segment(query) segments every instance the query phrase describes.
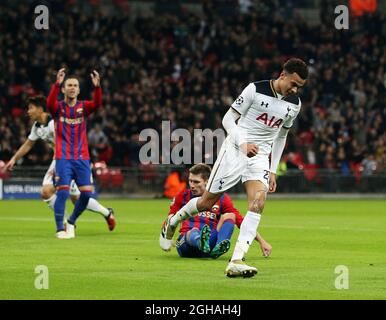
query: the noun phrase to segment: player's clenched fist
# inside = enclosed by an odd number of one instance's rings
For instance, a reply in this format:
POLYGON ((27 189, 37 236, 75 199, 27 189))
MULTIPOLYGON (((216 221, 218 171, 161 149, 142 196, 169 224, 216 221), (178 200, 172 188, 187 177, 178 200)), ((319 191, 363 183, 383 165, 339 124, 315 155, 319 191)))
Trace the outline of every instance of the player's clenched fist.
POLYGON ((259 151, 259 147, 255 144, 249 143, 245 143, 241 145, 241 149, 244 154, 245 154, 250 158, 256 155, 257 155, 258 151, 259 151))
POLYGON ((96 87, 100 86, 100 77, 99 73, 96 70, 92 70, 94 71, 90 74, 93 85, 96 87))
POLYGON ((56 80, 58 84, 61 84, 63 81, 65 77, 65 68, 62 68, 58 71, 56 80))

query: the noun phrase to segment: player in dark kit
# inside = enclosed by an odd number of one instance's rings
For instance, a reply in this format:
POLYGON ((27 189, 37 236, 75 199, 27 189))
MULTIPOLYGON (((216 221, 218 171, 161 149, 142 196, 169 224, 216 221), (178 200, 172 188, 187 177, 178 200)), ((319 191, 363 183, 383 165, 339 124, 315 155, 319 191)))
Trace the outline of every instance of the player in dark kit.
POLYGON ((54 207, 55 217, 57 228, 57 237, 63 239, 75 238, 75 224, 77 219, 86 208, 93 191, 93 186, 88 145, 86 125, 86 118, 102 104, 102 91, 100 85, 100 77, 97 71, 94 70, 91 74, 91 79, 94 86, 94 95, 92 101, 81 101, 77 99, 80 92, 79 82, 76 77, 70 76, 64 81, 65 75, 65 68, 58 70, 56 82, 53 86, 47 99, 47 107, 55 122, 55 156, 56 162, 55 175, 55 183, 57 190, 57 199, 54 207), (75 205, 74 209, 71 216, 68 220, 66 230, 65 230, 63 222, 66 201, 69 197, 70 183, 73 178, 80 189, 81 194, 75 205), (64 95, 64 100, 58 101, 57 96, 60 90, 62 82, 65 81, 61 91, 64 95))

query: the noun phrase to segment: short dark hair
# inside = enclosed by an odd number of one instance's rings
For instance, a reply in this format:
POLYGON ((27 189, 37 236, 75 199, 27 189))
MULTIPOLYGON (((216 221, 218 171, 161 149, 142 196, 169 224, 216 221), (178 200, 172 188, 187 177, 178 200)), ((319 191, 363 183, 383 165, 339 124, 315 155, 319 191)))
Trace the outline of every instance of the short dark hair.
POLYGON ((285 63, 283 67, 283 70, 291 74, 296 72, 303 80, 306 80, 308 76, 308 69, 307 65, 303 60, 296 58, 292 58, 285 62, 285 63))
POLYGON ((70 79, 75 79, 79 81, 77 82, 80 82, 79 77, 75 75, 70 75, 66 77, 63 83, 63 86, 67 80, 70 79))
POLYGON ((36 95, 38 96, 29 97, 27 98, 26 103, 27 108, 29 104, 32 104, 38 107, 40 107, 44 109, 46 105, 46 101, 47 101, 46 97, 42 95, 36 95))
POLYGON ((189 173, 197 175, 200 174, 201 176, 204 180, 208 180, 210 176, 211 171, 211 167, 210 166, 203 163, 200 163, 193 166, 189 169, 189 173))

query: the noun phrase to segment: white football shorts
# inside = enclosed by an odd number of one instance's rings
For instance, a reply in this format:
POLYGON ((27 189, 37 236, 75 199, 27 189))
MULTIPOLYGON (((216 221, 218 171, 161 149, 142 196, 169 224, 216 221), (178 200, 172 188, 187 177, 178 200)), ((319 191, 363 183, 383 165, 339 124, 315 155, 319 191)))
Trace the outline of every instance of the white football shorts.
POLYGON ((207 191, 215 194, 225 192, 237 184, 241 178, 242 183, 252 180, 257 181, 261 181, 265 186, 267 191, 269 187, 269 159, 267 155, 263 154, 249 158, 244 153, 237 149, 229 139, 226 139, 221 148, 216 161, 214 165, 206 187, 207 191))

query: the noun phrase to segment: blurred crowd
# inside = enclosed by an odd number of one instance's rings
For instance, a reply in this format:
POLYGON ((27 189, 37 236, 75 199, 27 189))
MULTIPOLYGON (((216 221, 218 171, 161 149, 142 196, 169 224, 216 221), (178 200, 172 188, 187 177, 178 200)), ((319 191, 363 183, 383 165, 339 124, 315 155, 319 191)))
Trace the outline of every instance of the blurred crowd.
MULTIPOLYGON (((70 73, 78 75, 81 81, 81 99, 91 98, 92 87, 89 74, 93 68, 101 72, 104 104, 88 121, 90 147, 93 160, 102 160, 111 166, 138 166, 138 154, 142 144, 139 140, 140 131, 149 127, 160 131, 162 120, 169 120, 172 128, 185 128, 191 131, 195 128, 221 129, 221 120, 229 106, 249 82, 277 77, 285 60, 293 56, 303 58, 310 65, 310 77, 302 93, 302 110, 294 127, 289 136, 285 159, 292 160, 287 154, 296 154, 297 161, 292 167, 308 164, 327 169, 338 169, 347 174, 359 168, 367 174, 386 170, 385 150, 386 146, 385 121, 386 111, 386 30, 385 15, 381 13, 350 19, 350 30, 335 30, 333 23, 335 16, 326 5, 321 11, 321 24, 310 25, 294 10, 283 10, 282 1, 254 1, 229 1, 234 7, 230 15, 222 15, 215 3, 203 0, 202 15, 183 10, 178 14, 143 15, 132 18, 129 7, 117 14, 109 15, 96 8, 89 13, 78 10, 72 1, 55 1, 50 4, 50 30, 32 30, 34 14, 30 5, 22 4, 10 7, 0 2, 0 160, 8 160, 26 138, 30 128, 24 103, 26 96, 41 93, 47 95, 59 67, 66 67, 70 73), (332 19, 325 19, 328 13, 332 19)), ((22 162, 27 165, 49 163, 50 155, 43 143, 22 162)))

